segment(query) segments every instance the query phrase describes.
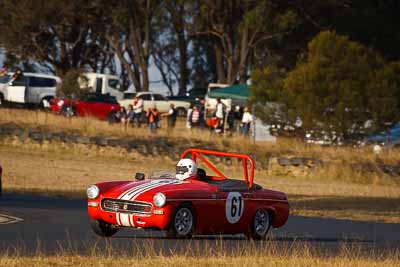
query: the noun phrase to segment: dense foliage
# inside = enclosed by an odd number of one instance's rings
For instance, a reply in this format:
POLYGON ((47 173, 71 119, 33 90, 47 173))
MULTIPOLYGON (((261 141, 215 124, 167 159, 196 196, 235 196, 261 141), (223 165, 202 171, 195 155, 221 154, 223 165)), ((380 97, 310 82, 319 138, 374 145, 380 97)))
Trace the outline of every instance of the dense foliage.
POLYGON ((296 67, 285 76, 277 75, 278 70, 269 67, 253 72, 254 84, 252 88, 253 97, 265 101, 275 101, 285 104, 284 108, 287 116, 285 119, 292 122, 299 118, 302 122, 302 128, 306 130, 323 130, 327 132, 334 132, 345 138, 369 131, 383 128, 399 120, 400 108, 399 92, 400 85, 395 65, 388 63, 376 52, 356 42, 351 41, 346 37, 340 36, 333 32, 326 31, 320 33, 309 43, 307 53, 299 61, 296 67))

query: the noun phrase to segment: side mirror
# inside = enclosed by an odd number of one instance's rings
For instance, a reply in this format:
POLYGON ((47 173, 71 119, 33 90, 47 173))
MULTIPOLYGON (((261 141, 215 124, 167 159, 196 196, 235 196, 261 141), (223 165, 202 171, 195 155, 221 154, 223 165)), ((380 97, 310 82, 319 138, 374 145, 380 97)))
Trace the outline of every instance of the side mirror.
POLYGON ((135 180, 140 181, 144 180, 145 178, 145 174, 143 173, 136 173, 135 176, 135 180))

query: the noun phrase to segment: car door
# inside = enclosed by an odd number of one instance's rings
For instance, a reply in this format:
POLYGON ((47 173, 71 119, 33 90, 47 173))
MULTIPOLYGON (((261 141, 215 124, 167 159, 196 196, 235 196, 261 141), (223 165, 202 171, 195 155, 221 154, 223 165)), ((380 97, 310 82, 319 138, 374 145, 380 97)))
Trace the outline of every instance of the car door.
POLYGON ((250 193, 247 191, 243 192, 237 191, 232 191, 228 192, 224 191, 220 191, 218 194, 218 199, 216 208, 218 216, 217 225, 215 225, 215 229, 219 232, 230 233, 238 233, 245 232, 248 228, 249 223, 248 218, 251 212, 251 208, 246 204, 250 204, 250 193))
POLYGON ((81 116, 94 116, 96 113, 98 108, 97 105, 97 100, 96 95, 92 94, 89 94, 83 98, 82 101, 79 101, 76 108, 77 108, 77 113, 81 116))
POLYGON ((27 78, 24 76, 20 76, 18 79, 8 84, 7 95, 7 100, 11 102, 21 103, 25 103, 26 92, 27 88, 27 78))

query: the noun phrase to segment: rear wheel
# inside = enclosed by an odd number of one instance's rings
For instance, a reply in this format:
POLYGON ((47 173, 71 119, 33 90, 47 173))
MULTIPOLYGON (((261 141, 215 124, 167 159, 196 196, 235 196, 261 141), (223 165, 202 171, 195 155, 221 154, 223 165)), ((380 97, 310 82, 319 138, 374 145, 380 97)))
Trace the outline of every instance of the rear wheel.
POLYGON ((250 231, 247 236, 251 239, 258 240, 265 239, 271 227, 272 216, 271 215, 268 211, 263 209, 260 209, 256 211, 256 212, 250 226, 250 231))
POLYGON ((114 235, 114 234, 118 232, 118 229, 113 227, 112 225, 107 223, 103 221, 95 220, 91 220, 91 227, 95 234, 96 234, 102 237, 110 237, 114 235))
POLYGON ((195 215, 192 207, 188 204, 183 204, 177 208, 174 215, 171 220, 169 232, 169 236, 171 236, 179 238, 190 238, 194 232, 195 226, 195 215))

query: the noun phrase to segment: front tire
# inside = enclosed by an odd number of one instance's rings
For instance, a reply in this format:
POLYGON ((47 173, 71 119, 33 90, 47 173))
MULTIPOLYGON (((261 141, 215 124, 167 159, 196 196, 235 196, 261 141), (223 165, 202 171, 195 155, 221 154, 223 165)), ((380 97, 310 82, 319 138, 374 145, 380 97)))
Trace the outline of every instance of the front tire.
POLYGON ((195 214, 191 205, 187 204, 183 204, 177 208, 171 220, 169 232, 169 236, 175 237, 178 238, 189 238, 193 235, 195 228, 195 214))
POLYGON ((248 238, 251 239, 256 240, 260 240, 265 239, 271 227, 272 218, 271 213, 266 210, 262 209, 258 209, 260 210, 257 210, 254 216, 250 226, 250 231, 248 234, 248 238))
POLYGON ((97 220, 91 220, 91 227, 94 233, 102 237, 110 237, 117 233, 119 229, 115 228, 110 224, 107 223, 103 221, 97 220))

